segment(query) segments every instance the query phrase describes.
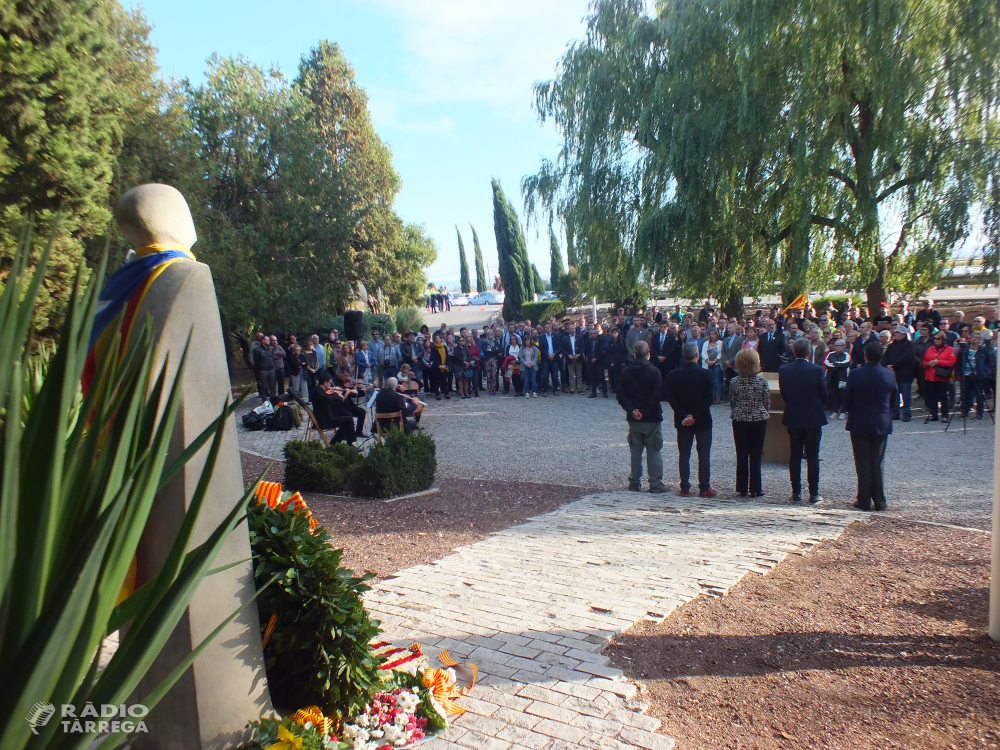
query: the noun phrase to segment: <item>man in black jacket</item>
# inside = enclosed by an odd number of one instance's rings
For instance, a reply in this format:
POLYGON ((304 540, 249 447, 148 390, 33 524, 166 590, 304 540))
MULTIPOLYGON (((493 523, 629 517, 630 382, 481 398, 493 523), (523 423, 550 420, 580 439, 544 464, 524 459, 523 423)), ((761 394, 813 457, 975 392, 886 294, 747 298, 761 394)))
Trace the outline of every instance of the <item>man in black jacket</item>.
POLYGON ((253 362, 258 384, 258 394, 262 401, 267 400, 272 396, 276 395, 275 380, 274 353, 269 336, 259 333, 259 346, 253 349, 253 362))
POLYGON ((784 331, 777 325, 775 320, 771 318, 763 318, 764 330, 760 335, 760 340, 758 346, 758 351, 762 372, 777 372, 782 363, 781 357, 786 351, 787 346, 784 331))
POLYGON ((705 498, 715 497, 718 493, 710 486, 710 456, 712 437, 712 418, 710 408, 714 399, 712 375, 698 364, 699 356, 697 344, 689 343, 682 347, 683 364, 669 373, 666 380, 667 399, 673 408, 679 455, 679 465, 681 496, 691 495, 690 480, 690 457, 693 443, 697 440, 699 495, 705 498))
POLYGON ((599 328, 593 327, 583 345, 583 353, 586 365, 586 371, 591 389, 591 394, 588 398, 596 398, 599 385, 605 398, 608 397, 608 387, 605 378, 606 360, 605 341, 600 335, 599 328))
MULTIPOLYGON (((904 326, 897 326, 892 333, 892 339, 884 352, 881 363, 894 373, 898 391, 902 399, 902 422, 909 422, 911 418, 912 385, 916 371, 915 352, 914 343, 910 341, 908 329, 904 326)), ((889 404, 893 420, 901 419, 899 398, 889 404)))
POLYGON ((864 352, 866 345, 873 342, 878 342, 878 336, 872 332, 872 326, 870 322, 862 322, 859 328, 859 334, 854 343, 850 352, 852 360, 852 368, 861 367, 865 362, 865 356, 864 352))
POLYGON ((663 443, 661 430, 662 412, 660 404, 662 381, 659 370, 649 362, 649 346, 644 340, 635 345, 633 358, 621 375, 617 391, 617 400, 626 412, 629 429, 628 440, 631 456, 631 470, 628 487, 630 491, 639 491, 642 472, 642 454, 645 449, 650 492, 661 493, 667 491, 662 481, 663 469, 661 451, 663 443))
POLYGON ((651 349, 651 362, 659 369, 664 380, 669 372, 677 365, 677 339, 670 331, 670 324, 665 321, 659 325, 659 331, 652 334, 650 343, 651 349))
POLYGON ((898 399, 893 374, 879 364, 883 353, 881 345, 872 341, 865 349, 866 364, 854 371, 848 379, 844 395, 844 408, 849 413, 846 428, 850 433, 858 481, 857 499, 853 506, 864 511, 874 510, 883 512, 886 508, 882 467, 888 436, 893 430, 889 404, 898 399))
POLYGON ((823 426, 827 424, 825 409, 828 393, 823 367, 809 363, 811 344, 807 339, 799 339, 793 343, 793 353, 796 358, 793 362, 782 366, 779 370, 779 388, 784 401, 783 423, 788 430, 790 446, 789 472, 792 489, 792 502, 801 501, 801 462, 804 452, 807 462, 807 477, 810 503, 814 505, 821 503, 824 499, 818 494, 819 472, 819 453, 823 426))

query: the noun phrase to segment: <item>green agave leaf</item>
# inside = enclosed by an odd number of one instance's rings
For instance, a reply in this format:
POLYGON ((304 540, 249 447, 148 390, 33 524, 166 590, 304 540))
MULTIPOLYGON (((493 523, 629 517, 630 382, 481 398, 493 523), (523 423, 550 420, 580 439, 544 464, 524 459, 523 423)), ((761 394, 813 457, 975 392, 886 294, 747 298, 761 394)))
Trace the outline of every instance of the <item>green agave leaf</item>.
POLYGON ((88 604, 96 587, 106 550, 112 538, 126 500, 122 496, 107 509, 94 529, 74 565, 68 567, 59 582, 66 595, 52 600, 31 632, 31 636, 8 664, 3 665, 0 677, 5 689, 0 704, 0 750, 11 750, 22 747, 31 733, 23 717, 34 702, 48 698, 60 678, 88 610, 88 604))

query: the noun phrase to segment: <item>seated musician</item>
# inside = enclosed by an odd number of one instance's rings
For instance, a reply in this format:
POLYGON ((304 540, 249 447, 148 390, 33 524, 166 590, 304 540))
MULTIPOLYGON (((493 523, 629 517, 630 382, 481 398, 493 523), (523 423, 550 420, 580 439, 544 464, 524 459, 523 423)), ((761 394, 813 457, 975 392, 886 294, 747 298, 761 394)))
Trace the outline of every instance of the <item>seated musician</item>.
POLYGON ((405 395, 412 396, 418 396, 420 389, 420 381, 413 373, 409 365, 404 363, 400 368, 397 378, 399 382, 397 391, 405 395))
POLYGON ((341 412, 357 419, 357 435, 363 438, 365 437, 364 426, 367 415, 366 410, 357 404, 357 398, 362 391, 358 390, 354 379, 347 368, 339 368, 337 372, 338 385, 344 397, 344 402, 340 407, 341 412))
POLYGON ((329 373, 324 370, 318 374, 319 379, 316 386, 313 390, 313 411, 320 429, 325 430, 337 429, 332 442, 345 442, 352 445, 356 441, 355 421, 351 414, 342 409, 345 399, 344 394, 333 386, 332 378, 329 373))
POLYGON ((394 377, 389 377, 386 382, 386 387, 379 391, 375 400, 376 419, 380 421, 379 426, 383 429, 389 429, 392 425, 399 426, 397 419, 382 419, 380 415, 400 412, 404 417, 404 428, 407 433, 412 432, 423 410, 423 405, 415 403, 398 391, 399 381, 394 377))

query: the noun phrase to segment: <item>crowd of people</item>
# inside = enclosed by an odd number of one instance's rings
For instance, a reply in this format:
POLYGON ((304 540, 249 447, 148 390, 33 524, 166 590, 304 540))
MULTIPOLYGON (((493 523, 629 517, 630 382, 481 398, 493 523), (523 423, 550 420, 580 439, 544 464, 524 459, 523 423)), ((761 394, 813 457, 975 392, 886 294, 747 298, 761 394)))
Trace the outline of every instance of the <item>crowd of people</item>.
MULTIPOLYGON (((878 353, 877 363, 890 373, 895 388, 888 403, 891 420, 911 421, 917 395, 926 403, 926 421, 948 421, 951 414, 981 420, 993 393, 997 363, 997 308, 967 321, 962 310, 943 317, 928 298, 915 313, 904 300, 894 312, 883 303, 877 315, 867 319, 849 297, 842 306, 826 309, 760 310, 742 319, 717 313, 708 300, 698 311, 681 308, 640 310, 623 309, 600 323, 587 316, 568 316, 560 320, 505 322, 498 320, 479 329, 442 325, 433 331, 426 325, 403 334, 372 330, 370 340, 343 341, 338 330, 330 330, 323 342, 316 333, 299 342, 294 334, 283 342, 260 331, 251 353, 261 399, 282 394, 286 388, 319 407, 348 443, 364 433, 359 400, 391 382, 391 391, 409 398, 464 399, 505 396, 531 398, 578 394, 608 398, 609 390, 622 402, 622 379, 638 356, 660 376, 657 402, 670 401, 678 424, 682 491, 690 488, 686 469, 693 446, 698 446, 700 492, 709 491, 706 426, 712 422, 708 407, 729 400, 738 456, 737 491, 760 496, 760 452, 767 415, 767 387, 755 370, 776 373, 789 364, 804 362, 816 367, 809 374, 812 402, 786 411, 794 421, 810 410, 809 427, 788 425, 793 455, 807 458, 809 499, 818 498, 818 439, 813 430, 829 419, 848 419, 853 378, 878 353), (700 401, 704 387, 707 406, 700 401)), ((659 439, 651 432, 635 436, 640 458, 659 439)), ((797 459, 790 463, 793 500, 802 494, 797 459)), ((631 409, 623 407, 662 418, 659 406, 631 409)), ((788 387, 792 402, 805 386, 788 387)), ((649 476, 651 489, 662 484, 662 477, 649 476)), ((630 487, 637 482, 635 452, 630 487)))

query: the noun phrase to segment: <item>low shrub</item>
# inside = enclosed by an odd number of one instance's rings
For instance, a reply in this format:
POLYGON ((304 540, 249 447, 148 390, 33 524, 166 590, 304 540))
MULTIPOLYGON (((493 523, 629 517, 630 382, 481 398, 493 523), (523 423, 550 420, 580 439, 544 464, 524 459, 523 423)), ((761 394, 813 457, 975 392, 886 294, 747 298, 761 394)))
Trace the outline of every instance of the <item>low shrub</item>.
POLYGON ((413 433, 408 435, 393 428, 386 436, 384 445, 374 445, 362 464, 353 471, 350 478, 350 486, 353 491, 364 496, 382 498, 411 493, 429 488, 433 482, 436 471, 436 446, 432 437, 423 433, 413 433))
MULTIPOLYGON (((362 324, 366 340, 370 339, 370 335, 373 328, 378 329, 381 336, 387 333, 392 334, 396 329, 396 325, 392 316, 381 314, 363 313, 362 324)), ((335 328, 340 332, 341 338, 345 338, 344 315, 336 316, 322 316, 313 327, 315 331, 311 330, 307 333, 319 333, 323 342, 327 339, 325 335, 331 328, 335 328)))
POLYGON ((367 456, 363 456, 352 447, 342 443, 333 445, 328 448, 317 442, 289 441, 285 447, 285 487, 290 490, 334 494, 347 487, 359 495, 382 498, 428 489, 433 482, 436 471, 436 446, 432 437, 423 433, 404 434, 394 429, 387 434, 384 445, 374 445, 367 456))
POLYGON ((847 295, 829 295, 813 301, 813 306, 817 311, 821 310, 830 309, 831 307, 840 308, 847 299, 847 295))
POLYGON ((379 666, 381 660, 372 653, 370 644, 380 632, 379 622, 370 618, 361 600, 374 574, 357 575, 340 565, 343 550, 333 548, 330 536, 322 526, 311 532, 305 509, 272 510, 266 503, 250 504, 247 515, 256 581, 259 588, 277 575, 275 583, 262 591, 257 601, 262 631, 266 634, 273 615, 275 624, 264 649, 265 666, 270 694, 275 706, 285 711, 312 705, 319 706, 324 714, 344 719, 361 711, 380 687, 379 666))
MULTIPOLYGON (((346 480, 339 452, 334 453, 332 449, 341 447, 342 443, 327 448, 318 442, 289 441, 285 446, 285 483, 287 487, 302 492, 315 492, 333 495, 341 490, 346 480)), ((357 452, 352 449, 353 455, 358 456, 357 452)))
POLYGON ((405 308, 397 308, 394 314, 395 328, 398 333, 404 334, 409 331, 418 331, 424 322, 419 310, 415 307, 407 307, 405 308))
POLYGON ((522 320, 531 320, 533 324, 547 320, 551 317, 557 317, 564 313, 566 309, 564 303, 560 300, 551 300, 547 301, 522 304, 521 315, 522 320))

